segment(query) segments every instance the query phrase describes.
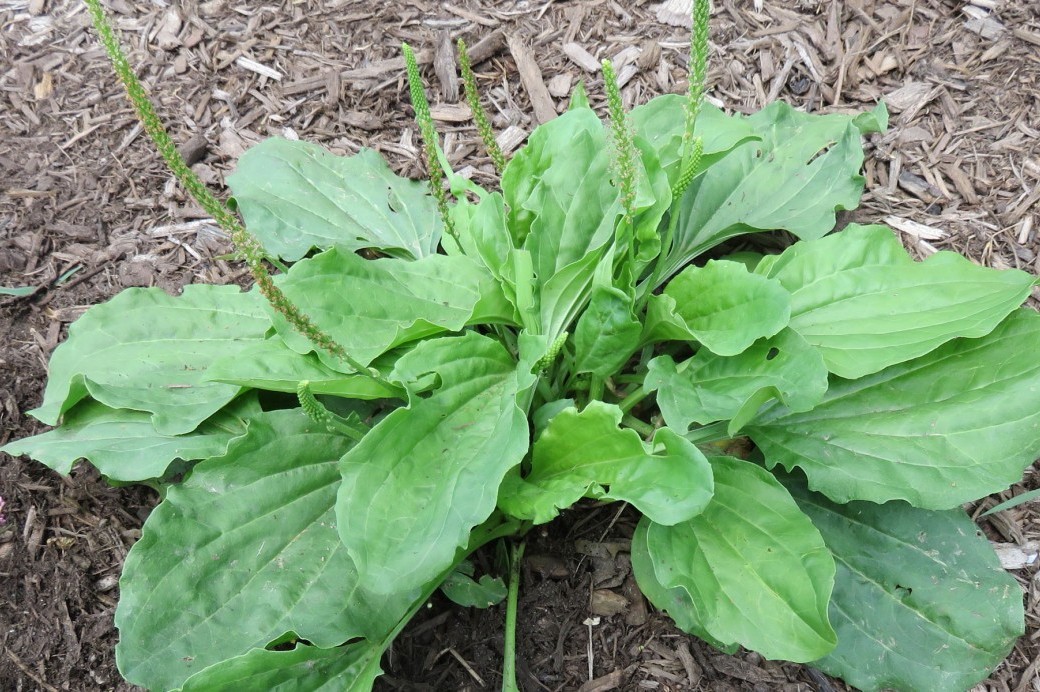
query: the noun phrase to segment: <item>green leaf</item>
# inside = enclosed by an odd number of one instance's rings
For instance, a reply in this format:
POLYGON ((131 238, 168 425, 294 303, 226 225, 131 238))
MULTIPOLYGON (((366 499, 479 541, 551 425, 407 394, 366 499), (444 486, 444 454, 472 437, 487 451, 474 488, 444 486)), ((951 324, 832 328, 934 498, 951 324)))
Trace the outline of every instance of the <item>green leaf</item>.
POLYGON ((180 296, 174 297, 157 288, 125 290, 106 303, 92 307, 70 327, 68 339, 56 349, 49 363, 49 377, 42 405, 29 413, 48 425, 57 425, 62 414, 88 395, 107 406, 150 412, 155 430, 167 436, 190 432, 230 401, 242 390, 238 386, 205 381, 204 370, 217 358, 230 355, 263 339, 270 326, 263 300, 257 292, 244 293, 236 286, 188 285, 180 296))
POLYGON ((703 513, 676 526, 663 526, 646 519, 648 550, 657 580, 664 589, 683 588, 691 597, 687 603, 672 601, 663 605, 674 615, 683 604, 691 608, 681 616, 723 643, 738 643, 769 658, 804 662, 818 659, 834 648, 837 639, 826 614, 834 582, 835 564, 818 531, 779 482, 761 467, 730 457, 714 457, 710 460, 715 476, 715 495, 703 513))
POLYGON ((614 255, 605 248, 603 252, 596 252, 586 255, 583 259, 569 265, 540 286, 539 296, 541 332, 553 340, 562 333, 577 319, 587 305, 591 295, 594 278, 602 265, 612 263, 614 255))
POLYGON ((766 262, 757 270, 779 281, 792 295, 791 327, 820 350, 830 371, 851 380, 922 355, 955 337, 983 337, 1029 296, 1035 278, 1025 272, 1014 270, 1000 271, 976 265, 953 252, 940 252, 921 262, 912 262, 890 230, 882 226, 852 226, 841 232, 822 239, 797 244, 774 260, 766 262))
POLYGON ((498 342, 470 331, 463 337, 447 337, 423 342, 399 360, 393 379, 403 383, 432 371, 440 377, 440 388, 424 398, 415 397, 409 407, 395 410, 375 426, 360 443, 343 457, 340 466, 343 479, 337 502, 336 517, 340 536, 358 566, 362 585, 376 592, 417 588, 450 566, 459 547, 466 545, 470 531, 494 511, 499 486, 507 470, 518 463, 527 451, 529 432, 525 412, 517 406, 517 394, 533 382, 529 364, 520 366, 498 342))
POLYGON ((326 432, 296 409, 272 412, 253 419, 245 437, 233 443, 227 456, 200 462, 183 485, 170 487, 166 499, 149 516, 140 539, 129 553, 124 568, 115 623, 121 632, 116 657, 121 672, 131 682, 148 688, 171 689, 210 665, 263 646, 289 630, 319 647, 332 647, 360 634, 379 640, 396 627, 422 592, 401 588, 388 595, 369 594, 360 588, 356 568, 337 536, 334 506, 339 479, 338 459, 349 447, 348 439, 326 432))
POLYGON ((226 179, 248 228, 272 254, 290 261, 300 260, 314 248, 325 249, 337 247, 349 252, 373 247, 398 258, 417 259, 435 253, 442 229, 442 223, 427 183, 408 180, 395 175, 376 151, 364 149, 354 156, 336 156, 316 144, 270 137, 245 152, 239 160, 236 172, 226 179))
POLYGON ((1003 660, 1025 628, 1021 588, 1013 577, 1002 569, 991 547, 962 510, 933 511, 914 508, 902 502, 833 504, 797 482, 788 484, 798 504, 819 529, 837 562, 837 574, 830 612, 838 637, 838 648, 812 665, 863 690, 901 689, 927 691, 966 690, 982 680, 1003 660))
POLYGON ((24 297, 32 295, 41 289, 39 286, 30 286, 12 287, 0 286, 0 295, 5 295, 17 297, 24 297))
MULTIPOLYGON (((301 354, 289 349, 280 337, 272 336, 230 356, 218 359, 204 372, 206 380, 271 391, 295 393, 300 380, 308 380, 313 393, 367 400, 383 398, 403 398, 403 390, 387 383, 367 376, 341 373, 328 367, 313 353, 301 354)), ((392 351, 373 360, 370 365, 383 374, 391 370, 398 354, 392 351)))
POLYGON ((193 675, 186 680, 179 692, 213 692, 217 690, 273 690, 299 692, 368 692, 381 672, 380 660, 385 647, 365 641, 361 641, 334 648, 321 648, 299 644, 291 651, 273 651, 257 648, 237 657, 223 661, 193 675))
POLYGON ((741 354, 728 357, 718 356, 704 349, 677 366, 670 356, 660 356, 650 361, 644 385, 647 390, 657 390, 657 403, 668 426, 679 431, 687 431, 693 422, 704 425, 717 421, 744 418, 729 434, 734 434, 747 419, 741 413, 754 415, 765 401, 780 399, 793 411, 807 411, 821 401, 828 387, 827 371, 820 353, 810 346, 795 331, 784 329, 772 338, 759 340, 741 354))
POLYGON ((516 469, 509 474, 499 493, 499 507, 509 515, 539 524, 552 520, 558 513, 586 495, 604 499, 627 501, 655 521, 669 525, 684 521, 702 511, 712 496, 713 482, 709 463, 695 446, 667 427, 658 429, 651 445, 645 444, 635 430, 618 428, 624 414, 616 405, 593 401, 582 412, 570 408, 556 414, 534 444, 530 472, 524 479, 516 469))
POLYGON ((501 578, 482 575, 478 582, 472 578, 474 571, 472 563, 468 561, 463 561, 450 573, 440 587, 445 596, 455 603, 463 607, 487 608, 499 603, 506 597, 507 587, 501 578))
POLYGON ((579 373, 588 372, 602 378, 608 377, 619 371, 639 346, 642 326, 633 313, 633 298, 624 292, 611 286, 600 286, 593 289, 589 304, 578 320, 574 335, 575 351, 575 361, 573 371, 579 373))
POLYGON ((541 318, 541 332, 552 338, 566 330, 589 298, 593 276, 614 237, 615 220, 622 214, 618 191, 610 182, 610 150, 604 126, 589 108, 576 108, 539 127, 532 133, 527 145, 512 158, 503 174, 502 187, 509 214, 508 222, 516 246, 521 246, 531 254, 541 318))
POLYGON ((1040 340, 1040 314, 1020 308, 986 337, 951 341, 931 353, 855 381, 834 379, 822 403, 809 412, 793 413, 777 405, 744 430, 762 450, 769 466, 800 467, 808 477, 810 487, 839 502, 861 499, 879 503, 898 498, 928 509, 947 509, 1004 489, 1019 478, 1040 452, 1040 362, 1034 354, 1040 340))
POLYGON ((610 185, 609 147, 605 128, 593 111, 587 108, 578 108, 536 128, 525 146, 512 157, 503 173, 502 188, 509 215, 509 227, 513 234, 515 247, 523 246, 532 252, 536 273, 543 283, 564 267, 583 258, 612 238, 614 220, 620 211, 617 189, 610 185))
POLYGON ((743 264, 724 260, 711 260, 703 267, 689 267, 669 282, 662 295, 650 296, 643 338, 644 343, 666 340, 696 340, 717 355, 730 356, 741 353, 759 338, 772 336, 786 326, 790 315, 790 296, 778 282, 750 273, 743 264))
MULTIPOLYGON (((670 187, 676 183, 681 174, 682 146, 686 117, 687 97, 676 94, 669 94, 653 98, 648 103, 632 108, 629 117, 636 134, 647 141, 656 153, 662 168, 666 174, 670 187)), ((703 103, 696 121, 694 135, 702 139, 703 151, 700 169, 707 168, 732 150, 738 144, 756 137, 748 120, 738 116, 729 116, 710 103, 703 103)))
POLYGON ((183 435, 164 435, 155 431, 149 413, 124 409, 112 409, 94 401, 83 401, 67 413, 61 427, 42 434, 9 443, 0 450, 13 455, 25 454, 64 475, 68 475, 77 459, 85 458, 109 479, 121 482, 135 482, 162 477, 173 460, 181 459, 188 461, 224 455, 232 441, 245 434, 249 419, 261 412, 253 397, 242 397, 201 424, 194 432, 183 435))
POLYGON ((881 130, 887 121, 882 112, 858 118, 837 114, 822 115, 802 113, 779 101, 746 119, 753 131, 761 140, 741 144, 695 179, 684 197, 674 242, 663 266, 663 280, 708 249, 731 237, 753 231, 785 229, 804 239, 821 237, 835 227, 835 210, 856 208, 865 182, 859 173, 863 161, 862 134, 881 130))
MULTIPOLYGON (((295 264, 280 284, 287 297, 359 362, 368 365, 378 356, 399 345, 445 331, 458 331, 468 324, 512 321, 514 311, 492 276, 472 259, 462 256, 433 255, 414 261, 391 258, 367 260, 355 254, 331 250, 295 264)), ((313 344, 293 329, 282 316, 271 310, 272 318, 280 336, 291 349, 301 354, 314 350, 313 344)), ((333 370, 347 367, 319 351, 318 357, 333 370)))
POLYGON ((736 653, 739 648, 738 644, 726 644, 717 640, 701 627, 693 601, 689 592, 681 586, 670 588, 663 586, 657 577, 647 544, 647 534, 651 521, 644 519, 637 524, 631 543, 631 560, 633 573, 640 590, 655 607, 668 613, 678 628, 696 636, 720 650, 730 654, 736 653))

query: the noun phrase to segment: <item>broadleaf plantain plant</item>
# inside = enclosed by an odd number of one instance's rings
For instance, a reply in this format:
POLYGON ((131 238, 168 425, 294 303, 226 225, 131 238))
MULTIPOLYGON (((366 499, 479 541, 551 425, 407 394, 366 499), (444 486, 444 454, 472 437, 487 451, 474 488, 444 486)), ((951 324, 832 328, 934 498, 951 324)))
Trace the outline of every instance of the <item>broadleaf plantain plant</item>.
POLYGON ((742 645, 771 658, 808 663, 864 689, 966 690, 999 663, 1023 630, 1022 593, 959 506, 1015 483, 1040 450, 1040 315, 1020 307, 1035 283, 1025 272, 989 270, 945 251, 917 263, 886 227, 851 225, 835 233, 835 210, 855 208, 862 192, 862 137, 887 127, 884 106, 858 116, 806 114, 776 103, 751 116, 729 115, 703 101, 709 3, 695 1, 689 95, 665 95, 625 112, 610 63, 603 64, 610 122, 598 118, 579 87, 566 114, 537 128, 510 161, 497 149, 462 48, 465 91, 501 179, 501 191, 486 190, 454 173, 440 149, 412 52, 405 48, 411 92, 433 185, 399 178, 372 150, 341 158, 308 143, 270 138, 244 154, 229 182, 246 228, 189 173, 146 100, 96 0, 87 0, 102 38, 146 126, 176 174, 232 236, 257 280, 257 292, 226 286, 189 286, 176 298, 155 289, 130 289, 83 315, 51 358, 49 382, 35 417, 58 429, 5 446, 64 473, 84 457, 112 481, 153 483, 164 493, 125 562, 118 610, 118 666, 128 681, 153 689, 369 690, 394 637, 437 587, 473 606, 506 600, 505 690, 515 689, 513 634, 524 533, 585 498, 629 503, 643 515, 632 542, 633 570, 645 595, 684 629, 729 652, 742 645), (801 240, 779 254, 721 254, 717 246, 736 235, 784 229, 801 240), (512 541, 509 587, 487 575, 476 581, 467 555, 494 540, 512 541), (275 277, 265 267, 267 253, 290 266, 275 277))

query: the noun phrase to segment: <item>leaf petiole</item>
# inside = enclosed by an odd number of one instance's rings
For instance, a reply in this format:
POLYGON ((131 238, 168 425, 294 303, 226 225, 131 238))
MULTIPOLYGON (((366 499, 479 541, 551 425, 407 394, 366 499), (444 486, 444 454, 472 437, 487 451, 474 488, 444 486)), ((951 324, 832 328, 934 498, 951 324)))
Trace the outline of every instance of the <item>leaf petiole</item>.
POLYGON ((510 557, 510 573, 506 603, 506 615, 504 639, 504 654, 502 692, 519 692, 516 680, 516 631, 518 596, 522 559, 525 547, 525 542, 519 542, 512 547, 510 557))

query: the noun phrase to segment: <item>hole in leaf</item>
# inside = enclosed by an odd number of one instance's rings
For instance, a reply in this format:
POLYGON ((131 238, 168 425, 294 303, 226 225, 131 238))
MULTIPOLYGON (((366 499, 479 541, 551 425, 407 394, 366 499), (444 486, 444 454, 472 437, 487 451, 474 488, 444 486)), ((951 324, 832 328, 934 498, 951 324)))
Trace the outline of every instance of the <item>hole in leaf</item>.
POLYGON ((766 361, 770 361, 776 358, 780 353, 779 349, 775 347, 771 347, 766 355, 766 361))

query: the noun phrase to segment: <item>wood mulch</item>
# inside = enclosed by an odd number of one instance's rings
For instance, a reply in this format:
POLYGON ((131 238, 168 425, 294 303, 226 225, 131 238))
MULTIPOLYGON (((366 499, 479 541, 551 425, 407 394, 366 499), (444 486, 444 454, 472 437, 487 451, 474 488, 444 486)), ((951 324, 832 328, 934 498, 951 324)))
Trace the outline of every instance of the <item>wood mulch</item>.
MULTIPOLYGON (((565 108, 570 90, 583 80, 594 105, 603 105, 599 59, 613 59, 629 106, 684 88, 688 41, 684 1, 600 0, 411 0, 389 3, 355 0, 110 2, 109 7, 141 77, 198 174, 218 190, 244 148, 269 135, 300 137, 347 155, 372 146, 405 176, 421 176, 416 128, 411 119, 398 45, 408 40, 426 63, 434 110, 450 161, 490 185, 490 167, 457 89, 450 46, 460 35, 473 47, 478 77, 505 149, 515 149, 532 129, 565 108)), ((893 114, 890 132, 872 139, 866 165, 867 195, 854 220, 885 220, 919 256, 952 248, 987 266, 1039 271, 1036 221, 1040 196, 1040 6, 1036 2, 927 0, 716 0, 708 96, 726 108, 749 113, 778 98, 813 111, 863 110, 884 98, 893 114)), ((241 281, 243 269, 221 258, 229 249, 226 239, 172 181, 138 125, 91 30, 85 7, 74 0, 0 0, 0 287, 31 289, 31 296, 0 295, 0 443, 43 429, 23 413, 40 402, 48 356, 82 310, 129 286, 154 285, 173 291, 188 283, 241 281)), ((0 491, 6 523, 0 526, 0 690, 128 690, 115 669, 113 615, 120 565, 156 498, 148 489, 110 488, 86 467, 64 479, 27 459, 0 458, 0 491)), ((678 632, 634 591, 626 550, 634 519, 609 507, 573 512, 530 545, 521 606, 520 675, 526 690, 842 690, 845 686, 804 667, 765 661, 751 653, 725 657, 678 632)), ((437 601, 393 645, 379 689, 490 690, 499 686, 502 611, 461 611, 437 601)), ((1037 559, 1040 534, 1036 509, 1029 505, 978 521, 1004 554, 1026 593, 1028 633, 980 690, 1040 690, 1037 559)), ((1015 493, 1036 486, 1032 469, 1015 493)), ((976 515, 1010 493, 980 502, 976 515)))

